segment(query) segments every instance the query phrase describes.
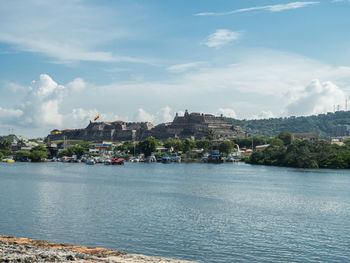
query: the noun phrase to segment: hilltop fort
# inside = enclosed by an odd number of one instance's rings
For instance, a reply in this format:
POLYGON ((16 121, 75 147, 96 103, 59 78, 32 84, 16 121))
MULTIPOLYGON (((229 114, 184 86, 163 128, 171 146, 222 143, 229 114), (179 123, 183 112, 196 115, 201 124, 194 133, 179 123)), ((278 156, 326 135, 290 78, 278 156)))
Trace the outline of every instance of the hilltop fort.
POLYGON ((186 138, 199 139, 206 138, 210 130, 218 139, 222 138, 224 139, 243 138, 248 136, 239 126, 235 126, 227 123, 222 115, 218 117, 210 114, 196 113, 190 113, 186 110, 184 116, 176 115, 172 123, 166 124, 162 124, 155 126, 149 122, 126 122, 122 121, 108 122, 90 122, 88 126, 84 129, 62 130, 53 130, 48 137, 51 140, 61 140, 65 138, 72 140, 100 141, 104 140, 115 141, 125 141, 130 140, 139 141, 151 136, 157 139, 164 140, 171 138, 177 138, 182 139, 186 138))

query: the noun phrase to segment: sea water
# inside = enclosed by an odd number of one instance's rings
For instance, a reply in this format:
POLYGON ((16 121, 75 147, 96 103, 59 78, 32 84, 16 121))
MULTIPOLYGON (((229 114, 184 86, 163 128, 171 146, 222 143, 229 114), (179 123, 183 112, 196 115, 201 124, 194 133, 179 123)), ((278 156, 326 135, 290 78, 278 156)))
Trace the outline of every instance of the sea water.
POLYGON ((81 245, 104 247, 129 252, 206 262, 350 262, 350 170, 309 170, 236 164, 159 164, 127 163, 123 166, 114 166, 59 163, 0 163, 0 234, 81 245))

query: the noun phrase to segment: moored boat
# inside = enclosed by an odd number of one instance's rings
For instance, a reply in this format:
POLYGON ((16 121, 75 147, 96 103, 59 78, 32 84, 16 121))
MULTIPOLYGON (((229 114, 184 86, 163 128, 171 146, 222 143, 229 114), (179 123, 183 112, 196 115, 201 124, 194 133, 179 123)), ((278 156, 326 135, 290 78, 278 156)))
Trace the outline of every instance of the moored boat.
POLYGON ((9 163, 14 163, 15 161, 11 158, 6 158, 2 160, 2 162, 9 163))
POLYGON ((171 162, 171 158, 167 155, 163 155, 165 156, 162 156, 162 163, 170 163, 171 162))
POLYGON ((115 165, 124 165, 125 160, 122 158, 115 158, 117 159, 112 159, 112 163, 110 164, 115 165))
POLYGON ((87 165, 94 165, 96 163, 94 159, 88 159, 86 162, 87 165))

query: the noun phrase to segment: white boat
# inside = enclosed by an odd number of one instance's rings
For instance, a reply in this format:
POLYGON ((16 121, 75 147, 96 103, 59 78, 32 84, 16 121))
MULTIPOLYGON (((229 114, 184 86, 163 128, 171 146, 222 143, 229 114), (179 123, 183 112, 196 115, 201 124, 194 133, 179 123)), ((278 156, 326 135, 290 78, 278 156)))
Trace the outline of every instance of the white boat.
POLYGON ((86 162, 87 165, 94 165, 96 163, 94 159, 88 159, 86 162))

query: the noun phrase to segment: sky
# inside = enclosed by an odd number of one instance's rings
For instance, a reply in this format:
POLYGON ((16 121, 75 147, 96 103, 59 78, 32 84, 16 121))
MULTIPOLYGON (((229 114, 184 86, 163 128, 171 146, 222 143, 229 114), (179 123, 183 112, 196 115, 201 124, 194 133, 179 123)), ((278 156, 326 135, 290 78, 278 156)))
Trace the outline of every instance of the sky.
POLYGON ((53 129, 84 128, 98 113, 101 121, 150 121, 154 124, 171 121, 176 113, 182 114, 185 110, 223 115, 240 119, 254 119, 319 114, 336 110, 345 110, 350 90, 350 0, 289 1, 285 0, 176 0, 22 0, 0 0, 0 135, 11 133, 32 137, 45 136, 53 129))

